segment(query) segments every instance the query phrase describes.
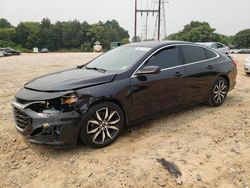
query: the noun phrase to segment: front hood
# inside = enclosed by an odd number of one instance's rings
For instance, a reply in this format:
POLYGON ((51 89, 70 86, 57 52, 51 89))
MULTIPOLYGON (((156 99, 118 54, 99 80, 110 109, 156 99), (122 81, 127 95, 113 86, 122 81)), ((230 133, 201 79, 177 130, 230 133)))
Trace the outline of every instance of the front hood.
POLYGON ((113 81, 116 75, 116 73, 112 72, 106 72, 104 73, 93 70, 91 70, 75 68, 76 69, 72 69, 54 73, 50 74, 34 79, 31 81, 25 84, 24 88, 40 91, 47 91, 51 92, 56 91, 64 91, 77 89, 106 83, 113 81))

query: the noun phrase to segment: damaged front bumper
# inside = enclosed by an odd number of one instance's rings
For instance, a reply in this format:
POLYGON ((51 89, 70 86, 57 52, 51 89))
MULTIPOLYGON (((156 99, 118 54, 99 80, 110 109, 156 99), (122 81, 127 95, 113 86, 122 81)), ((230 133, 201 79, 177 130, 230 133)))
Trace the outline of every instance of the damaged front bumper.
POLYGON ((12 103, 14 118, 16 123, 16 127, 18 131, 28 138, 31 143, 47 145, 54 147, 70 147, 76 145, 78 138, 79 131, 81 126, 82 119, 82 115, 78 112, 74 110, 68 112, 64 112, 55 110, 51 110, 41 113, 35 111, 30 108, 26 105, 20 103, 14 100, 12 103))

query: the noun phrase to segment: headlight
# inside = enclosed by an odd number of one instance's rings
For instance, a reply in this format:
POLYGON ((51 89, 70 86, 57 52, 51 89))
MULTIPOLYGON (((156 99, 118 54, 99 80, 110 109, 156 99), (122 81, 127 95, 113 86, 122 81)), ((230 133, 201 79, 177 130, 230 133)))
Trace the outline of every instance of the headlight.
POLYGON ((70 95, 63 96, 62 99, 62 104, 72 105, 73 104, 78 101, 78 97, 74 94, 70 94, 70 95))

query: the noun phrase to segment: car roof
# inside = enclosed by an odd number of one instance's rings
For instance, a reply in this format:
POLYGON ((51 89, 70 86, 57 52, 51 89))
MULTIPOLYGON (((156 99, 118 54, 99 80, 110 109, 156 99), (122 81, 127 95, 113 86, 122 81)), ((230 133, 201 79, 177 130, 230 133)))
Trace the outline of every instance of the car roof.
POLYGON ((131 43, 126 45, 126 46, 139 47, 157 48, 160 47, 167 45, 176 44, 194 44, 190 42, 180 41, 172 41, 168 40, 170 41, 153 41, 141 42, 131 43))
POLYGON ((223 44, 219 42, 197 42, 197 44, 210 45, 208 46, 219 43, 219 44, 223 44))

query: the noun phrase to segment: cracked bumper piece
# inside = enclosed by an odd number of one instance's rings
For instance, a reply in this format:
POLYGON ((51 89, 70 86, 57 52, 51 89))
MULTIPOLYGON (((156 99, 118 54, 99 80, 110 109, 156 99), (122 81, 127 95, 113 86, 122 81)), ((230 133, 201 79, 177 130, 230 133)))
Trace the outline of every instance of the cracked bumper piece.
POLYGON ((25 136, 31 143, 38 144, 48 145, 54 147, 70 147, 76 145, 80 128, 81 116, 78 112, 74 111, 68 112, 51 111, 50 113, 39 113, 34 111, 30 109, 22 109, 14 104, 12 104, 15 121, 17 130, 25 136))

